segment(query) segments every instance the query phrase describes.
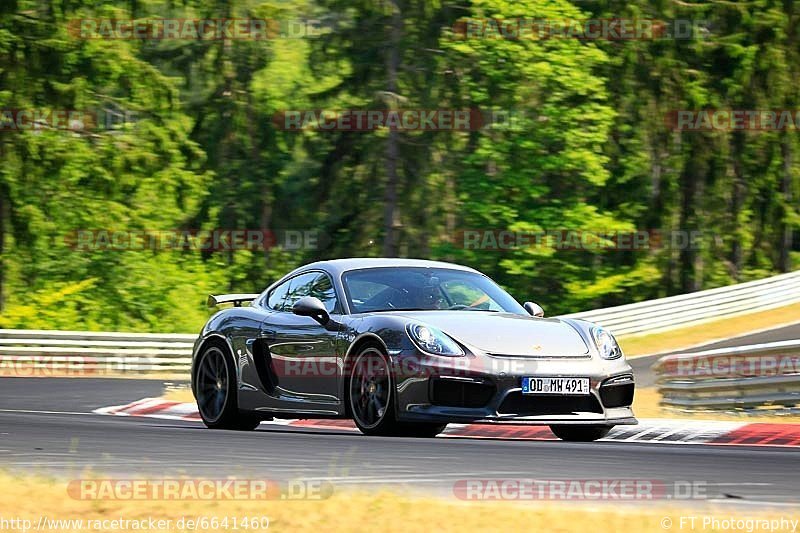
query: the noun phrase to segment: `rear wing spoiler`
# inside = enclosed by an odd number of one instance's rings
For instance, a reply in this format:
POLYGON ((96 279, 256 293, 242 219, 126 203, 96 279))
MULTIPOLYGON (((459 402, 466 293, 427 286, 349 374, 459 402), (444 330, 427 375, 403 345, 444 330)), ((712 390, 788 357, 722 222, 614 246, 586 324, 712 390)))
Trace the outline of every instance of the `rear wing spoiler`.
POLYGON ((209 295, 207 302, 207 307, 212 308, 222 304, 229 303, 233 303, 235 307, 240 307, 243 302, 250 302, 261 296, 258 294, 228 294, 224 295, 209 295))

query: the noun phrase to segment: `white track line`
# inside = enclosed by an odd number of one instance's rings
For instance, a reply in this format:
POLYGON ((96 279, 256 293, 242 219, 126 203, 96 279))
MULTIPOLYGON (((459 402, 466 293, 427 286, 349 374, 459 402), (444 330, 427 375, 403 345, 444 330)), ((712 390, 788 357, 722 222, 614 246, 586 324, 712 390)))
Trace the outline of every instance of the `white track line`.
POLYGON ((85 415, 94 416, 101 413, 91 412, 52 411, 38 410, 28 410, 6 409, 0 409, 0 412, 12 413, 31 414, 47 414, 49 415, 53 414, 60 415, 85 415))

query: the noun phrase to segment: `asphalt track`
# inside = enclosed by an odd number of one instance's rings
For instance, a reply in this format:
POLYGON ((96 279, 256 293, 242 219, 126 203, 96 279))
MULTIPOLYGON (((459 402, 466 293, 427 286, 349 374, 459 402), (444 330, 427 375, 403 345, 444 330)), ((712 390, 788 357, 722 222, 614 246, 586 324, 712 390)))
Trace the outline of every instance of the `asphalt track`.
MULTIPOLYGON (((800 505, 799 448, 690 445, 622 442, 568 443, 557 441, 535 441, 440 438, 432 439, 376 438, 344 431, 265 426, 254 432, 212 431, 195 422, 104 416, 91 413, 94 409, 161 395, 166 383, 153 380, 96 378, 0 378, 0 468, 18 471, 47 473, 70 478, 85 474, 86 470, 109 476, 168 476, 185 475, 217 478, 230 475, 286 480, 300 478, 324 479, 339 487, 377 488, 387 486, 453 495, 453 484, 462 479, 648 479, 668 485, 694 483, 703 487, 702 502, 717 504, 800 505)), ((707 345, 704 349, 800 338, 800 324, 707 345)), ((640 386, 655 357, 632 360, 640 386)))
POLYGON ((13 471, 40 472, 70 478, 80 476, 87 470, 106 476, 200 476, 217 478, 230 475, 284 480, 301 478, 324 479, 339 488, 356 486, 371 489, 388 486, 451 495, 455 481, 467 479, 647 479, 668 485, 695 483, 702 487, 702 503, 745 505, 800 505, 800 479, 797 475, 800 449, 790 448, 650 444, 617 442, 577 443, 507 440, 374 438, 348 432, 263 426, 255 432, 212 431, 192 422, 105 416, 90 413, 95 408, 157 395, 164 384, 158 381, 118 379, 1 378, 0 383, 0 467, 13 471))

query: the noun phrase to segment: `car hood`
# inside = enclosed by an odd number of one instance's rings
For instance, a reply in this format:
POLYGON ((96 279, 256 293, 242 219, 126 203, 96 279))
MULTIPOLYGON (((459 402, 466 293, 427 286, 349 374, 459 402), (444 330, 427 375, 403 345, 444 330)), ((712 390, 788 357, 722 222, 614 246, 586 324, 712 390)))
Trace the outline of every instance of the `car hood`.
POLYGON ((488 353, 499 355, 537 357, 585 357, 589 352, 589 348, 583 338, 574 328, 564 321, 553 318, 548 319, 536 318, 516 314, 473 311, 425 311, 396 313, 408 318, 428 324, 441 330, 460 342, 470 345, 488 353))

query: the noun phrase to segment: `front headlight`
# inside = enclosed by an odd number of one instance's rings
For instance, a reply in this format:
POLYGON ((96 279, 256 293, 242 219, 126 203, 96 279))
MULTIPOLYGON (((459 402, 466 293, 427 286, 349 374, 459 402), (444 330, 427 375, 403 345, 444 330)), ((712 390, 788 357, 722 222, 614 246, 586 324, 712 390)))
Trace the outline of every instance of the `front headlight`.
POLYGON ((618 358, 622 355, 622 351, 613 335, 607 330, 599 326, 592 327, 592 335, 599 352, 602 358, 610 360, 618 358))
POLYGON ((465 354, 456 342, 441 331, 433 327, 421 324, 408 324, 407 329, 409 336, 416 345, 422 350, 431 354, 449 356, 460 356, 465 354))

